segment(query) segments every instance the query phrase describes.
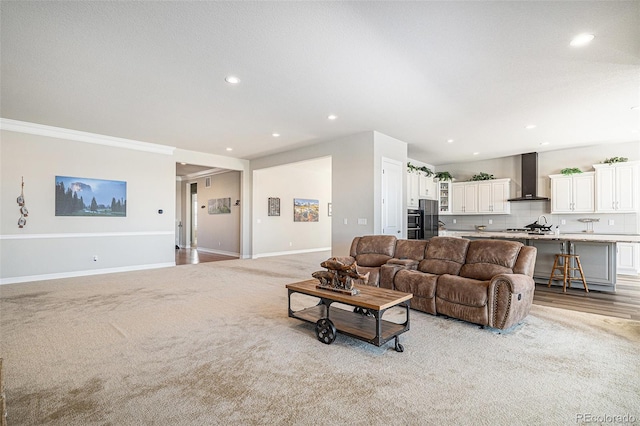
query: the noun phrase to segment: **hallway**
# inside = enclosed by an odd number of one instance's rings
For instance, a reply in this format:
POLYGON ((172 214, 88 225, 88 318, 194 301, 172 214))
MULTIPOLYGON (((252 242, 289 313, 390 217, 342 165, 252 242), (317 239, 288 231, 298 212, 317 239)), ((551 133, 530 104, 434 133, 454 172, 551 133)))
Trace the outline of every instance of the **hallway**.
POLYGON ((197 249, 185 248, 175 249, 175 258, 176 266, 180 265, 191 264, 195 264, 209 262, 228 260, 238 259, 238 257, 222 255, 213 253, 198 252, 197 249))

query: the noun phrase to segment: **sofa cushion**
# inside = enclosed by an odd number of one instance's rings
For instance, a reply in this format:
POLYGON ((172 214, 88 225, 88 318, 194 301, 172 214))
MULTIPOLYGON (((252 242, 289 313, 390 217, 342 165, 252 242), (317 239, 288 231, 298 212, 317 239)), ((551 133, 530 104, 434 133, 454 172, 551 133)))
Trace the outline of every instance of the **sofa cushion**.
POLYGON ((353 242, 351 249, 351 254, 356 260, 359 266, 368 267, 379 267, 393 257, 395 250, 395 245, 397 240, 395 236, 380 235, 374 236, 364 236, 353 242))
POLYGON ((421 261, 418 267, 420 271, 437 275, 448 274, 457 275, 465 261, 467 250, 470 240, 466 239, 451 237, 434 237, 430 239, 426 249, 425 259, 421 261))
POLYGON ((483 307, 487 305, 488 295, 487 293, 490 281, 484 281, 446 274, 439 277, 435 295, 440 299, 455 304, 473 307, 483 307))
POLYGON ((423 273, 415 270, 401 270, 396 275, 394 279, 394 286, 396 290, 408 293, 412 293, 414 296, 428 298, 430 299, 435 297, 436 288, 436 284, 439 276, 427 273, 423 273))
POLYGON ((516 263, 520 249, 523 245, 522 243, 513 241, 495 240, 477 240, 470 242, 467 252, 466 260, 459 273, 461 277, 471 278, 479 280, 489 280, 494 276, 500 274, 511 274, 516 263))
POLYGON ((428 241, 424 240, 404 240, 402 239, 397 241, 395 251, 394 258, 399 259, 405 259, 424 260, 425 252, 428 241))

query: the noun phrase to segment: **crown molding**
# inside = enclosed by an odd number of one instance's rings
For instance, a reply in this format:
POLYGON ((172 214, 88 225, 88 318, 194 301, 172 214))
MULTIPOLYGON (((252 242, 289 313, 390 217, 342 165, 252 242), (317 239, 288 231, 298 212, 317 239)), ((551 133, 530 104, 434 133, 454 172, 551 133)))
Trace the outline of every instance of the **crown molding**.
POLYGON ((109 136, 80 131, 9 119, 4 118, 0 118, 0 129, 9 131, 50 137, 67 140, 103 145, 120 148, 149 152, 167 155, 173 155, 175 147, 109 136))

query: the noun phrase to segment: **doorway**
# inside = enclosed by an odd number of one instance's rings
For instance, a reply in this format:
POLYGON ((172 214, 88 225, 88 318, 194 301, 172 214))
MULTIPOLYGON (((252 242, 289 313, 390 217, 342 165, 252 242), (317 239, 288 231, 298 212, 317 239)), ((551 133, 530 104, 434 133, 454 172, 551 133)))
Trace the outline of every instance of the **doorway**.
POLYGON ((197 248, 197 216, 198 210, 197 183, 190 183, 190 201, 191 209, 190 232, 190 248, 197 248))

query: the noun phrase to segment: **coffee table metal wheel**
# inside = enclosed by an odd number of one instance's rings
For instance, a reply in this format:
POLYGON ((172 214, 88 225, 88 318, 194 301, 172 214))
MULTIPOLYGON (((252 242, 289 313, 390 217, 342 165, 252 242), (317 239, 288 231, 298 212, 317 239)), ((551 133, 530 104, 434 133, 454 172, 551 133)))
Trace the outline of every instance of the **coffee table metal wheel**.
POLYGON ((337 331, 335 326, 331 320, 327 318, 321 318, 316 323, 315 329, 318 340, 326 344, 330 344, 334 342, 337 335, 337 331))
POLYGON ((373 313, 367 309, 366 308, 356 307, 355 307, 353 311, 355 313, 365 316, 373 317, 373 313))

